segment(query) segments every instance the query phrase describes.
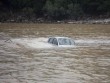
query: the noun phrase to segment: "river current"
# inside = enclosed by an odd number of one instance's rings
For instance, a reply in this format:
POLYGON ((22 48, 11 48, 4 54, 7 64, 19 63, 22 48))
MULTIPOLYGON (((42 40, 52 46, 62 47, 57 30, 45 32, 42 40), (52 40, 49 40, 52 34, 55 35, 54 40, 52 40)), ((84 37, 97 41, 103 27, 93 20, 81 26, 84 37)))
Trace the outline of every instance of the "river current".
POLYGON ((110 83, 110 25, 90 25, 86 24, 82 25, 74 24, 18 24, 20 23, 12 24, 3 23, 5 24, 0 24, 0 83, 110 83), (54 47, 51 45, 47 43, 48 38, 54 36, 64 36, 72 38, 75 42, 75 46, 71 48, 64 48, 54 47))

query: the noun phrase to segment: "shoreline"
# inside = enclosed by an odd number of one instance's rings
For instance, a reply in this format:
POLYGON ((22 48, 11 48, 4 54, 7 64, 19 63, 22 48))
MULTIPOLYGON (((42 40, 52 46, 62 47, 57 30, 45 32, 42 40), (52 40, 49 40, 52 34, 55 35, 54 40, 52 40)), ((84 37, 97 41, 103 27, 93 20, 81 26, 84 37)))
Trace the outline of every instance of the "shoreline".
POLYGON ((107 19, 97 19, 83 20, 77 20, 79 21, 73 20, 66 20, 58 21, 60 20, 54 21, 44 20, 40 19, 42 20, 38 20, 38 19, 33 21, 29 20, 24 20, 20 21, 14 20, 9 20, 1 22, 0 23, 39 23, 37 24, 41 23, 52 24, 110 24, 110 18, 105 18, 107 19))

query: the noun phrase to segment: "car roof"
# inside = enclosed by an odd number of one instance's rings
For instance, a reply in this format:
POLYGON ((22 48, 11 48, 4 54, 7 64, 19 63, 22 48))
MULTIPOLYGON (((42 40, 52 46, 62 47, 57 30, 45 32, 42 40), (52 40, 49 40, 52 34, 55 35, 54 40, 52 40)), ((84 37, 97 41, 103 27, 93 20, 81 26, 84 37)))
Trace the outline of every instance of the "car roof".
POLYGON ((64 38, 69 39, 71 38, 65 37, 48 37, 51 38, 57 38, 55 39, 64 38))

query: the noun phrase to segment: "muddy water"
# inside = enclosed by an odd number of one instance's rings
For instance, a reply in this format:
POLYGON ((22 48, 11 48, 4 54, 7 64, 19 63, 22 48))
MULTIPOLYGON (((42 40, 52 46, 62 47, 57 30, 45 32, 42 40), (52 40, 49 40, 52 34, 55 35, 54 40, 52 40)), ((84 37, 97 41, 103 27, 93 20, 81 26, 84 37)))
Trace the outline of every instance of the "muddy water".
POLYGON ((68 24, 0 24, 0 83, 110 83, 110 25, 88 25, 68 24), (75 40, 76 44, 74 48, 57 48, 59 47, 51 48, 46 48, 44 44, 38 42, 42 39, 43 40, 51 36, 67 36, 72 38, 75 40), (30 46, 32 45, 33 42, 35 46, 30 46), (41 48, 37 48, 41 46, 43 47, 41 48), (36 41, 37 43, 35 43, 35 39, 36 41))

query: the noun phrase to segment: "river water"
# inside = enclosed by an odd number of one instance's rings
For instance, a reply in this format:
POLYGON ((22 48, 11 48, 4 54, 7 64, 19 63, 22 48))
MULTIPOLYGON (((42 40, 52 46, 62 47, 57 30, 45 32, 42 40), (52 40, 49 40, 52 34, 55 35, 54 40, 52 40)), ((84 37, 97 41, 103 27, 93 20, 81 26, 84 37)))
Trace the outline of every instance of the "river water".
POLYGON ((5 24, 0 24, 0 83, 110 83, 110 25, 100 25, 94 24, 96 25, 82 24, 31 24, 25 24, 15 23, 17 24, 3 23, 5 24), (47 43, 48 37, 52 37, 53 36, 64 36, 72 38, 75 42, 75 46, 72 48, 64 48, 54 47, 51 45, 47 43))

